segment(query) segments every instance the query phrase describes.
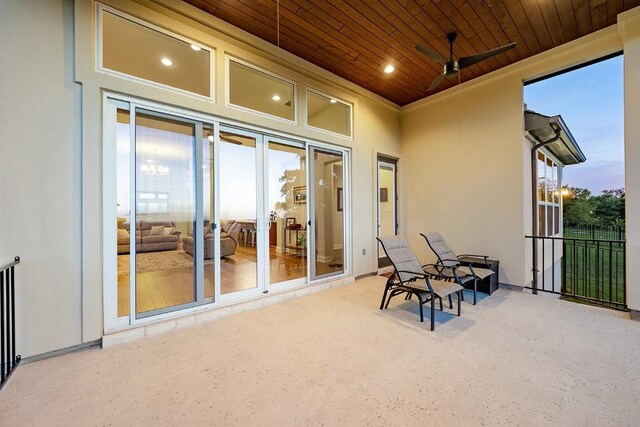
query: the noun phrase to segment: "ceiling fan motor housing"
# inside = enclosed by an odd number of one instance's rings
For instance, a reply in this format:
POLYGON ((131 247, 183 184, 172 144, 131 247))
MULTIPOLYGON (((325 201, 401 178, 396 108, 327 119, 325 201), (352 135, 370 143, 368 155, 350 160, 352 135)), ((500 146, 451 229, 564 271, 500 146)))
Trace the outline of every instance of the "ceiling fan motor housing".
POLYGON ((453 60, 448 62, 444 65, 444 72, 443 70, 444 75, 448 76, 457 74, 459 71, 458 61, 453 60))

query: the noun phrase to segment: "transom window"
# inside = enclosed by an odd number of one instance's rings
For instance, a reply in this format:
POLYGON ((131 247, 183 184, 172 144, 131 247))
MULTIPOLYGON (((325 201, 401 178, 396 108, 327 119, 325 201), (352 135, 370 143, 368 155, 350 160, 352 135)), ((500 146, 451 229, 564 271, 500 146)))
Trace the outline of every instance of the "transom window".
POLYGON ((99 18, 101 25, 99 68, 108 72, 112 72, 135 79, 209 98, 212 98, 212 88, 211 70, 212 54, 208 48, 132 17, 101 6, 99 10, 99 18))
POLYGON ((307 113, 306 120, 307 126, 348 137, 352 137, 352 105, 336 98, 313 90, 307 89, 306 105, 307 109, 307 113))
POLYGON ((270 116, 295 122, 295 85, 292 81, 234 58, 227 57, 228 81, 228 105, 237 107, 270 116))

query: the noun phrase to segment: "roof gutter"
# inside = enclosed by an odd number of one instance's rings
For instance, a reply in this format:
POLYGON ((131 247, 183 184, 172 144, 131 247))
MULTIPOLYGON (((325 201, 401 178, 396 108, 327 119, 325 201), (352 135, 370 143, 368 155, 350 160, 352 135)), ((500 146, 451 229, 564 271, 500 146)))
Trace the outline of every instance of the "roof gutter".
POLYGON ((537 229, 538 219, 537 196, 537 181, 536 177, 537 173, 537 153, 539 149, 560 139, 562 130, 560 126, 555 123, 551 124, 555 132, 555 136, 545 141, 540 142, 531 148, 531 171, 532 193, 532 227, 533 263, 532 270, 533 274, 532 289, 533 294, 537 294, 538 284, 538 279, 537 275, 538 271, 538 248, 537 229))

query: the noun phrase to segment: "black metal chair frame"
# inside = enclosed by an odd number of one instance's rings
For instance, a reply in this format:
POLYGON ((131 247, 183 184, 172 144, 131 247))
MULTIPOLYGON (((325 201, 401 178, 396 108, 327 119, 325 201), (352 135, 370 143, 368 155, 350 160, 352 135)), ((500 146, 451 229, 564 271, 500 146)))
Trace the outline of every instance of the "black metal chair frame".
MULTIPOLYGON (((380 306, 380 310, 387 309, 390 302, 393 297, 406 293, 405 300, 411 300, 414 294, 418 299, 420 314, 420 321, 424 323, 423 305, 430 301, 430 329, 434 332, 435 316, 435 307, 434 303, 436 298, 439 300, 440 310, 443 311, 442 298, 435 293, 430 282, 429 278, 444 280, 449 280, 451 277, 442 276, 424 272, 418 272, 398 270, 394 262, 389 258, 393 267, 394 271, 389 277, 386 282, 380 306), (424 288, 412 287, 411 284, 418 281, 418 279, 424 279, 428 290, 429 296, 424 299, 421 294, 428 292, 424 288), (414 275, 410 279, 402 281, 399 273, 405 273, 414 275)), ((442 265, 430 264, 422 265, 423 269, 428 267, 452 269, 454 276, 457 277, 455 273, 455 267, 450 267, 442 265)), ((457 316, 461 316, 461 295, 462 291, 457 291, 457 316)), ((453 310, 453 302, 450 293, 448 296, 449 304, 449 308, 453 310)), ((384 243, 377 237, 386 254, 387 252, 384 243)))
MULTIPOLYGON (((426 235, 422 233, 420 234, 425 240, 429 247, 436 256, 438 258, 437 265, 447 267, 452 267, 456 268, 464 264, 458 259, 441 259, 440 256, 434 249, 431 245, 426 235), (448 266, 443 262, 451 262, 456 263, 452 266, 448 266)), ((473 278, 473 305, 477 305, 477 287, 478 277, 475 272, 471 263, 467 263, 463 265, 468 268, 472 274, 473 278)), ((470 258, 483 259, 487 269, 490 269, 490 267, 487 260, 488 256, 484 255, 466 254, 462 254, 457 256, 458 258, 465 257, 470 258)), ((459 285, 464 286, 459 276, 455 274, 456 281, 459 285)), ((462 293, 462 299, 464 302, 464 293, 462 293)))

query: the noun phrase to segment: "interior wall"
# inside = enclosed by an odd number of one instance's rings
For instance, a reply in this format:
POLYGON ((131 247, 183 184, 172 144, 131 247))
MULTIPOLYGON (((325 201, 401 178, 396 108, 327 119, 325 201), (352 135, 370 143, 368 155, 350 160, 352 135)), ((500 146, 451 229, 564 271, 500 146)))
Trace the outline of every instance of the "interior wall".
MULTIPOLYGON (((74 83, 73 48, 73 0, 53 0, 34 5, 28 1, 2 1, 0 20, 2 35, 0 42, 0 142, 3 161, 0 174, 0 264, 9 263, 17 254, 22 259, 16 270, 17 349, 24 357, 81 343, 82 332, 81 311, 82 231, 81 198, 80 87, 74 83)), ((93 224, 97 231, 100 218, 93 224)))
POLYGON ((524 236, 531 233, 530 147, 523 137, 523 81, 547 75, 607 55, 623 48, 616 28, 613 26, 507 67, 403 108, 401 119, 405 177, 408 186, 405 190, 406 200, 407 238, 413 249, 424 262, 433 261, 434 257, 418 233, 426 231, 439 231, 457 253, 485 253, 500 260, 500 282, 523 286, 531 281, 531 249, 524 236))

